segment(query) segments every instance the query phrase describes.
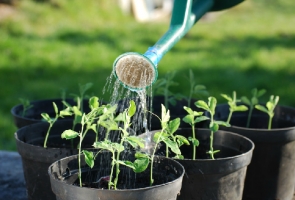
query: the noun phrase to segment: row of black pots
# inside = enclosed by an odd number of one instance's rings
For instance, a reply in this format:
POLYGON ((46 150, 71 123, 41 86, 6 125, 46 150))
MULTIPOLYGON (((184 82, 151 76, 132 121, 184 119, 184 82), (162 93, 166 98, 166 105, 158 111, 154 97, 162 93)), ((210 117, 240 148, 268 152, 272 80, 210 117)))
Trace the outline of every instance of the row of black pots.
MULTIPOLYGON (((254 110, 253 116, 250 128, 245 128, 247 112, 240 112, 234 113, 231 122, 232 126, 228 128, 222 128, 224 131, 237 133, 250 139, 254 142, 255 147, 252 160, 247 170, 247 177, 245 182, 243 199, 248 200, 263 199, 261 200, 276 199, 280 199, 287 200, 292 199, 293 195, 295 179, 294 169, 295 167, 294 148, 295 135, 294 131, 295 125, 295 110, 292 108, 277 106, 274 119, 272 130, 267 130, 264 124, 267 122, 267 118, 266 114, 254 110)), ((216 109, 216 119, 226 120, 229 110, 227 105, 218 105, 216 109)), ((186 199, 199 199, 195 196, 189 197, 186 199)), ((175 113, 172 106, 170 109, 171 113, 175 113)), ((186 176, 184 176, 183 185, 185 182, 186 176)), ((215 133, 215 138, 218 136, 215 133)), ((197 166, 196 169, 201 168, 197 166)), ((179 104, 183 107, 182 103, 179 104)))
MULTIPOLYGON (((206 159, 206 150, 209 144, 210 131, 206 129, 197 129, 198 137, 202 145, 197 150, 201 156, 194 161, 190 160, 191 154, 191 149, 183 149, 184 155, 189 159, 179 160, 174 160, 162 157, 157 157, 155 164, 155 177, 161 177, 158 184, 150 187, 121 189, 117 191, 88 188, 81 188, 73 184, 77 179, 77 156, 69 156, 77 153, 75 149, 65 148, 49 148, 45 149, 38 145, 44 138, 45 131, 48 127, 46 123, 38 123, 20 128, 15 134, 18 150, 22 157, 24 171, 28 193, 28 199, 54 199, 56 195, 59 200, 70 199, 140 199, 162 199, 215 199, 216 195, 220 199, 241 199, 243 191, 247 167, 250 163, 254 146, 252 142, 248 139, 239 135, 224 131, 220 131, 215 134, 214 146, 220 149, 222 153, 218 156, 216 160, 206 159), (164 173, 165 177, 175 177, 167 182, 160 182, 163 177, 159 175, 164 173), (186 173, 183 179, 184 169, 186 173), (50 186, 49 177, 51 181, 51 188, 50 186), (47 171, 49 167, 49 175, 47 171)), ((84 174, 88 174, 88 181, 92 182, 96 179, 98 174, 103 177, 109 173, 107 163, 100 161, 108 159, 96 158, 97 162, 94 169, 90 170, 83 161, 83 168, 84 174), (90 175, 94 173, 97 175, 90 175)), ((59 121, 53 127, 52 132, 49 137, 49 142, 54 142, 55 144, 66 145, 60 137, 61 132, 72 125, 70 121, 59 121)), ((141 175, 136 175, 135 181, 132 172, 124 173, 131 175, 129 182, 133 183, 142 176, 148 176, 149 170, 141 175)), ((191 129, 179 129, 178 132, 185 135, 190 134, 191 129)), ((89 138, 85 142, 86 146, 93 138, 95 134, 89 134, 89 138)), ((122 172, 127 169, 121 169, 122 172)))

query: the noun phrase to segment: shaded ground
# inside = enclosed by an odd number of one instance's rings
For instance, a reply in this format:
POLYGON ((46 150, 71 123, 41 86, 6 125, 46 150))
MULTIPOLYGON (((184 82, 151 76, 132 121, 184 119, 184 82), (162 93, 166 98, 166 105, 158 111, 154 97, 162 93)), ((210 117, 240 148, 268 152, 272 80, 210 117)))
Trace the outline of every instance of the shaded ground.
POLYGON ((7 200, 27 200, 26 194, 25 183, 23 173, 21 160, 20 155, 16 152, 0 151, 0 184, 0 199, 7 200))

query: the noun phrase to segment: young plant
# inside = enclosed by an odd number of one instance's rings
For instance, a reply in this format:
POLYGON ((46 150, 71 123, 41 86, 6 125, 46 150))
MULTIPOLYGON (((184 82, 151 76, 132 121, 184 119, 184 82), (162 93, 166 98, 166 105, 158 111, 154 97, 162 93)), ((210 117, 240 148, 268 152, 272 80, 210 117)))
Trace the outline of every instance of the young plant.
MULTIPOLYGON (((137 152, 135 155, 136 160, 133 162, 126 160, 120 160, 121 153, 125 151, 124 142, 130 145, 134 148, 139 148, 137 147, 143 148, 144 146, 142 139, 135 136, 131 136, 129 133, 131 118, 136 112, 136 106, 134 101, 130 101, 130 105, 128 109, 119 114, 113 121, 119 122, 123 122, 123 128, 117 125, 117 130, 121 130, 121 137, 119 143, 113 142, 107 138, 102 141, 95 142, 93 146, 96 148, 100 148, 101 150, 105 150, 110 151, 112 155, 111 170, 109 178, 108 187, 109 189, 114 188, 116 191, 117 187, 118 179, 120 171, 120 164, 131 168, 135 173, 139 173, 145 170, 148 166, 149 162, 149 158, 143 154, 137 152), (113 181, 113 177, 114 167, 115 169, 115 177, 113 181)), ((113 131, 115 128, 115 124, 112 123, 113 131)), ((114 119, 109 119, 112 120, 114 119)))
MULTIPOLYGON (((78 132, 74 130, 68 129, 70 130, 66 130, 61 134, 61 138, 68 139, 73 139, 77 137, 79 137, 78 153, 78 162, 79 170, 78 174, 79 182, 80 187, 82 187, 81 170, 81 157, 82 153, 84 154, 85 158, 85 162, 92 168, 94 165, 94 156, 93 152, 85 151, 87 150, 82 150, 82 142, 86 134, 89 130, 93 130, 95 132, 97 131, 96 127, 96 123, 94 123, 97 118, 97 114, 102 109, 100 108, 98 103, 92 100, 93 101, 89 101, 91 105, 91 110, 88 114, 83 113, 82 115, 81 122, 81 130, 78 132)), ((97 100, 99 99, 97 98, 93 98, 97 100)))
POLYGON ((197 97, 208 97, 209 95, 208 91, 207 91, 205 86, 203 85, 196 84, 196 83, 193 71, 190 68, 189 73, 189 77, 188 77, 190 85, 190 90, 189 95, 187 99, 188 103, 188 107, 191 107, 190 102, 191 104, 191 100, 193 96, 193 95, 197 97))
POLYGON ((175 153, 175 158, 181 159, 185 158, 181 155, 180 147, 184 144, 189 146, 189 142, 184 136, 180 135, 174 135, 174 134, 177 130, 180 124, 180 118, 177 118, 170 121, 170 111, 166 109, 164 105, 162 103, 161 108, 161 118, 155 115, 157 117, 158 117, 161 122, 161 126, 162 128, 160 132, 156 132, 154 135, 153 140, 155 142, 155 146, 151 155, 150 156, 151 167, 150 170, 150 185, 152 185, 154 181, 153 176, 153 170, 154 156, 156 152, 158 146, 160 142, 162 142, 166 144, 166 157, 168 157, 169 149, 174 153, 175 153))
POLYGON ((226 122, 227 123, 229 124, 232 116, 233 112, 240 111, 246 111, 248 110, 247 106, 243 105, 237 105, 238 102, 240 102, 240 100, 237 100, 236 96, 236 92, 234 90, 233 92, 233 96, 231 97, 225 94, 221 94, 221 96, 225 98, 228 102, 230 112, 229 113, 228 118, 226 122))
POLYGON ((274 110, 279 101, 279 96, 277 96, 271 95, 269 100, 266 104, 266 106, 259 105, 255 105, 255 108, 263 112, 267 113, 269 117, 268 128, 270 130, 272 126, 272 120, 274 116, 274 110))
POLYGON ((33 105, 31 105, 29 100, 27 99, 19 98, 20 101, 23 107, 22 113, 21 116, 24 117, 26 113, 29 109, 33 107, 33 105))
POLYGON ((252 96, 251 99, 249 99, 245 96, 241 97, 241 101, 245 104, 249 106, 249 112, 248 116, 247 123, 246 127, 249 127, 250 126, 250 122, 253 110, 255 106, 259 103, 258 98, 265 94, 266 90, 264 89, 258 90, 257 88, 253 88, 255 89, 252 89, 251 94, 252 92, 252 96))
POLYGON ((178 84, 177 82, 173 81, 174 77, 175 77, 176 71, 174 71, 166 74, 164 78, 161 78, 157 80, 153 87, 153 93, 156 94, 163 94, 164 96, 164 104, 167 109, 169 105, 169 103, 174 106, 176 103, 176 99, 180 99, 182 96, 179 95, 181 94, 174 94, 170 89, 171 86, 177 86, 178 84))
POLYGON ((208 103, 202 100, 195 102, 195 105, 199 108, 203 109, 209 112, 210 116, 210 121, 209 128, 211 132, 210 135, 210 148, 209 152, 208 152, 212 160, 213 158, 214 160, 214 154, 220 151, 218 150, 214 150, 213 145, 214 138, 214 134, 217 130, 218 131, 220 125, 227 126, 227 127, 231 125, 226 122, 222 121, 218 121, 214 120, 215 110, 217 102, 216 98, 214 97, 209 97, 208 99, 208 103))
POLYGON ((195 160, 196 158, 196 149, 198 145, 199 147, 199 142, 196 138, 195 129, 195 124, 202 121, 209 119, 209 118, 205 116, 201 116, 203 115, 203 112, 201 112, 193 111, 191 108, 184 106, 184 110, 186 110, 188 114, 183 118, 183 121, 189 124, 191 124, 190 125, 192 129, 192 137, 189 137, 188 140, 190 140, 193 146, 193 155, 192 159, 195 160))
POLYGON ((49 135, 50 132, 52 127, 56 121, 57 121, 59 117, 63 117, 67 115, 67 114, 62 112, 59 114, 58 108, 56 104, 54 103, 56 102, 52 102, 53 104, 54 111, 55 113, 55 117, 53 118, 50 117, 49 114, 45 113, 41 113, 41 115, 44 120, 49 123, 49 127, 46 134, 43 146, 45 148, 47 148, 47 142, 49 135))

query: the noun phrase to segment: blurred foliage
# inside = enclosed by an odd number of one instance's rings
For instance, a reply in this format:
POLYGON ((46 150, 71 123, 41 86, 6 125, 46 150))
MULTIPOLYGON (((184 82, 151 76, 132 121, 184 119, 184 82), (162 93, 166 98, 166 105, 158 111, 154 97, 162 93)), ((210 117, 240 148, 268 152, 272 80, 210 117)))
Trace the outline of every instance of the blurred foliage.
MULTIPOLYGON (((13 106, 20 103, 18 99, 23 98, 34 100, 61 97, 60 91, 65 90, 68 94, 77 92, 79 83, 84 84, 90 82, 95 84, 89 92, 109 102, 113 87, 109 86, 104 93, 105 85, 115 79, 106 79, 111 75, 113 61, 121 54, 130 51, 143 53, 151 46, 165 33, 169 26, 169 19, 147 23, 137 23, 133 17, 122 13, 116 0, 49 0, 45 1, 19 0, 12 7, 12 14, 4 18, 0 18, 0 117, 0 149, 15 150, 15 142, 12 134, 16 131, 10 111, 13 106)), ((178 42, 163 58, 159 64, 159 78, 163 76, 170 71, 177 70, 175 81, 181 84, 171 88, 172 92, 188 95, 189 89, 189 83, 185 82, 189 69, 193 70, 197 84, 205 85, 210 94, 216 96, 219 104, 224 102, 220 95, 222 93, 231 93, 234 89, 239 97, 249 95, 252 88, 267 89, 267 94, 264 101, 272 94, 280 96, 280 104, 295 106, 295 66, 295 16, 294 11, 295 1, 285 0, 247 0, 241 4, 226 11, 210 14, 196 24, 183 39, 178 42)))

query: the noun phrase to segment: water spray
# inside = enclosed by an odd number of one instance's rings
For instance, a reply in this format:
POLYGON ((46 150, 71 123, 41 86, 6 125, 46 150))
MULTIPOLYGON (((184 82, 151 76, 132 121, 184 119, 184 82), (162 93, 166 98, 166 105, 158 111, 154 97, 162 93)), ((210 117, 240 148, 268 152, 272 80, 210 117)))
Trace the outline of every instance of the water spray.
POLYGON ((242 2, 244 0, 174 0, 174 4, 172 12, 170 26, 167 32, 158 40, 154 46, 148 48, 148 50, 143 54, 132 52, 125 53, 119 56, 115 61, 113 65, 114 73, 115 77, 119 80, 122 85, 127 88, 135 91, 144 89, 152 85, 157 79, 158 74, 157 67, 158 63, 167 52, 184 36, 201 17, 209 11, 220 11, 234 6, 242 2))

